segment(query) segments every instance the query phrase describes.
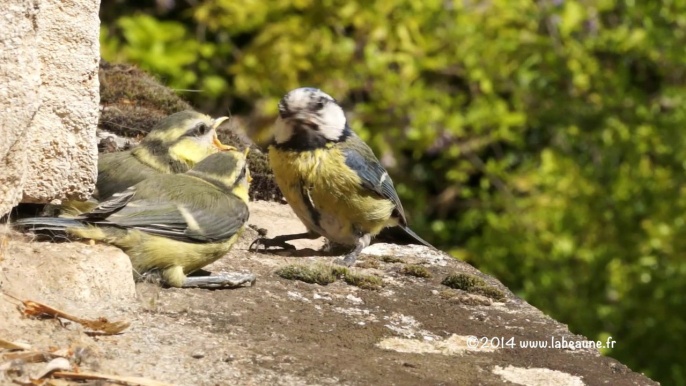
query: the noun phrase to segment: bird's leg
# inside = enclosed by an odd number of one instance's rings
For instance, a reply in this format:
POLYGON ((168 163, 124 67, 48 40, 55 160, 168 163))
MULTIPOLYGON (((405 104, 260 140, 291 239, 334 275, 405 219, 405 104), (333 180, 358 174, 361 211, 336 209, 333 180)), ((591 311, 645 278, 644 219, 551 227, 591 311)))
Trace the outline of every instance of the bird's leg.
POLYGON ((208 276, 186 277, 182 285, 182 288, 193 288, 193 287, 209 289, 230 288, 235 288, 248 283, 253 286, 256 280, 255 274, 231 273, 222 273, 215 276, 208 276))
POLYGON ((371 234, 366 234, 359 238, 355 247, 353 251, 345 255, 343 259, 338 258, 334 260, 334 264, 342 265, 348 267, 352 266, 355 262, 358 256, 362 251, 365 248, 370 245, 371 241, 371 234))
POLYGON ((311 231, 307 231, 309 232, 294 234, 277 236, 273 238, 267 238, 265 237, 256 239, 250 246, 248 250, 258 250, 260 246, 264 246, 266 249, 272 247, 280 247, 284 249, 296 249, 293 245, 286 243, 289 241, 300 239, 315 239, 320 237, 320 235, 311 231))

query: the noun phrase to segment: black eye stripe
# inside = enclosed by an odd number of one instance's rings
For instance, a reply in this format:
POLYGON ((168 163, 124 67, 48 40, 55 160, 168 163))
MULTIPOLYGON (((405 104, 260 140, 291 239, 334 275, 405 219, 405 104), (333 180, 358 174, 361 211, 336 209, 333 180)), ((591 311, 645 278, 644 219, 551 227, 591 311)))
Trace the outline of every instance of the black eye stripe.
POLYGON ((242 169, 241 171, 236 179, 236 183, 240 182, 246 175, 247 171, 247 164, 245 164, 242 169))
POLYGON ((204 135, 208 132, 210 131, 210 127, 206 124, 202 122, 188 130, 184 136, 200 136, 204 135))
POLYGON ((320 110, 324 108, 329 101, 329 100, 323 97, 320 97, 318 100, 312 103, 312 110, 320 110))

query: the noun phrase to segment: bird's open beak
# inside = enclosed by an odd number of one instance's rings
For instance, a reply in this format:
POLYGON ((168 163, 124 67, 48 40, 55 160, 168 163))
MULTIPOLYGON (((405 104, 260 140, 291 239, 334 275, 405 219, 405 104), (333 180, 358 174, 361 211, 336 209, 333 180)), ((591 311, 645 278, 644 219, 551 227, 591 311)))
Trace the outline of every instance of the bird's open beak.
POLYGON ((220 117, 213 122, 212 128, 214 131, 213 142, 216 147, 221 151, 227 151, 231 150, 233 151, 237 150, 235 147, 223 144, 218 138, 216 130, 223 122, 229 119, 229 117, 220 117))

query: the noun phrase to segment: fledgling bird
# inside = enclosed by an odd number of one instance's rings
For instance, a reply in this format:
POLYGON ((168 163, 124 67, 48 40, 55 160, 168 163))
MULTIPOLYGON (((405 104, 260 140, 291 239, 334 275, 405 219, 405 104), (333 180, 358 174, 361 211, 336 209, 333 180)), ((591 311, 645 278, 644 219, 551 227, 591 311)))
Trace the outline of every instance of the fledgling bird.
POLYGON ((238 151, 225 151, 208 156, 188 172, 181 174, 156 174, 115 195, 91 211, 72 218, 37 217, 18 220, 14 227, 58 237, 88 239, 102 241, 120 248, 130 257, 136 278, 147 273, 159 273, 166 284, 176 287, 198 287, 209 288, 232 287, 254 281, 256 276, 249 274, 229 274, 214 276, 186 277, 191 273, 219 259, 228 252, 244 228, 249 216, 247 204, 250 176, 245 154, 238 151))
POLYGON ((98 161, 98 175, 94 197, 100 201, 108 199, 115 193, 120 192, 152 175, 160 173, 167 174, 182 173, 187 171, 206 157, 219 151, 230 150, 236 150, 236 148, 222 144, 217 137, 216 128, 229 117, 221 117, 215 120, 208 116, 194 111, 189 110, 176 113, 169 116, 156 125, 137 147, 129 151, 100 154, 98 161))
POLYGON ((331 96, 316 88, 298 88, 285 95, 279 103, 279 116, 275 124, 273 144, 269 148, 269 160, 278 186, 296 214, 308 229, 307 233, 278 236, 272 239, 264 238, 257 239, 251 246, 293 248, 286 241, 305 238, 313 239, 321 236, 340 244, 354 246, 354 250, 335 263, 351 266, 359 254, 384 227, 398 226, 418 242, 433 248, 409 228, 403 208, 390 177, 367 144, 352 131, 348 124, 343 110, 331 96))
POLYGON ((98 160, 98 173, 95 191, 91 199, 84 201, 68 201, 57 207, 61 214, 71 216, 90 211, 100 202, 108 199, 113 195, 153 175, 181 173, 185 172, 206 157, 219 151, 236 150, 234 147, 222 144, 217 137, 216 128, 229 117, 215 119, 197 112, 188 110, 172 114, 157 124, 136 148, 128 151, 100 154, 98 160))

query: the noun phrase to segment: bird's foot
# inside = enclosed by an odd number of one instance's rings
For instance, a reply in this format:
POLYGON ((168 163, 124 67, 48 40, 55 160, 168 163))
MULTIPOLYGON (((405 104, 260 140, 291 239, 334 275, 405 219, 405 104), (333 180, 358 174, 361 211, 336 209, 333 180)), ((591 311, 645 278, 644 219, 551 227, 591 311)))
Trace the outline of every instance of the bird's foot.
POLYGON ((356 253, 351 253, 349 254, 344 256, 343 259, 339 258, 335 259, 332 263, 343 266, 348 267, 352 266, 355 262, 358 254, 356 253))
POLYGON ((155 269, 138 274, 135 275, 135 283, 152 283, 158 285, 162 284, 164 280, 162 276, 160 271, 155 269))
POLYGON ((250 287, 254 285, 257 277, 253 274, 235 273, 228 273, 224 272, 215 276, 209 276, 187 277, 182 286, 184 288, 198 288, 213 289, 236 288, 249 283, 250 287))
POLYGON ((272 247, 277 247, 281 248, 285 250, 292 250, 297 249, 293 245, 289 244, 284 240, 278 237, 270 238, 263 237, 257 239, 253 241, 249 247, 249 250, 253 251, 258 251, 261 245, 265 250, 272 247))

